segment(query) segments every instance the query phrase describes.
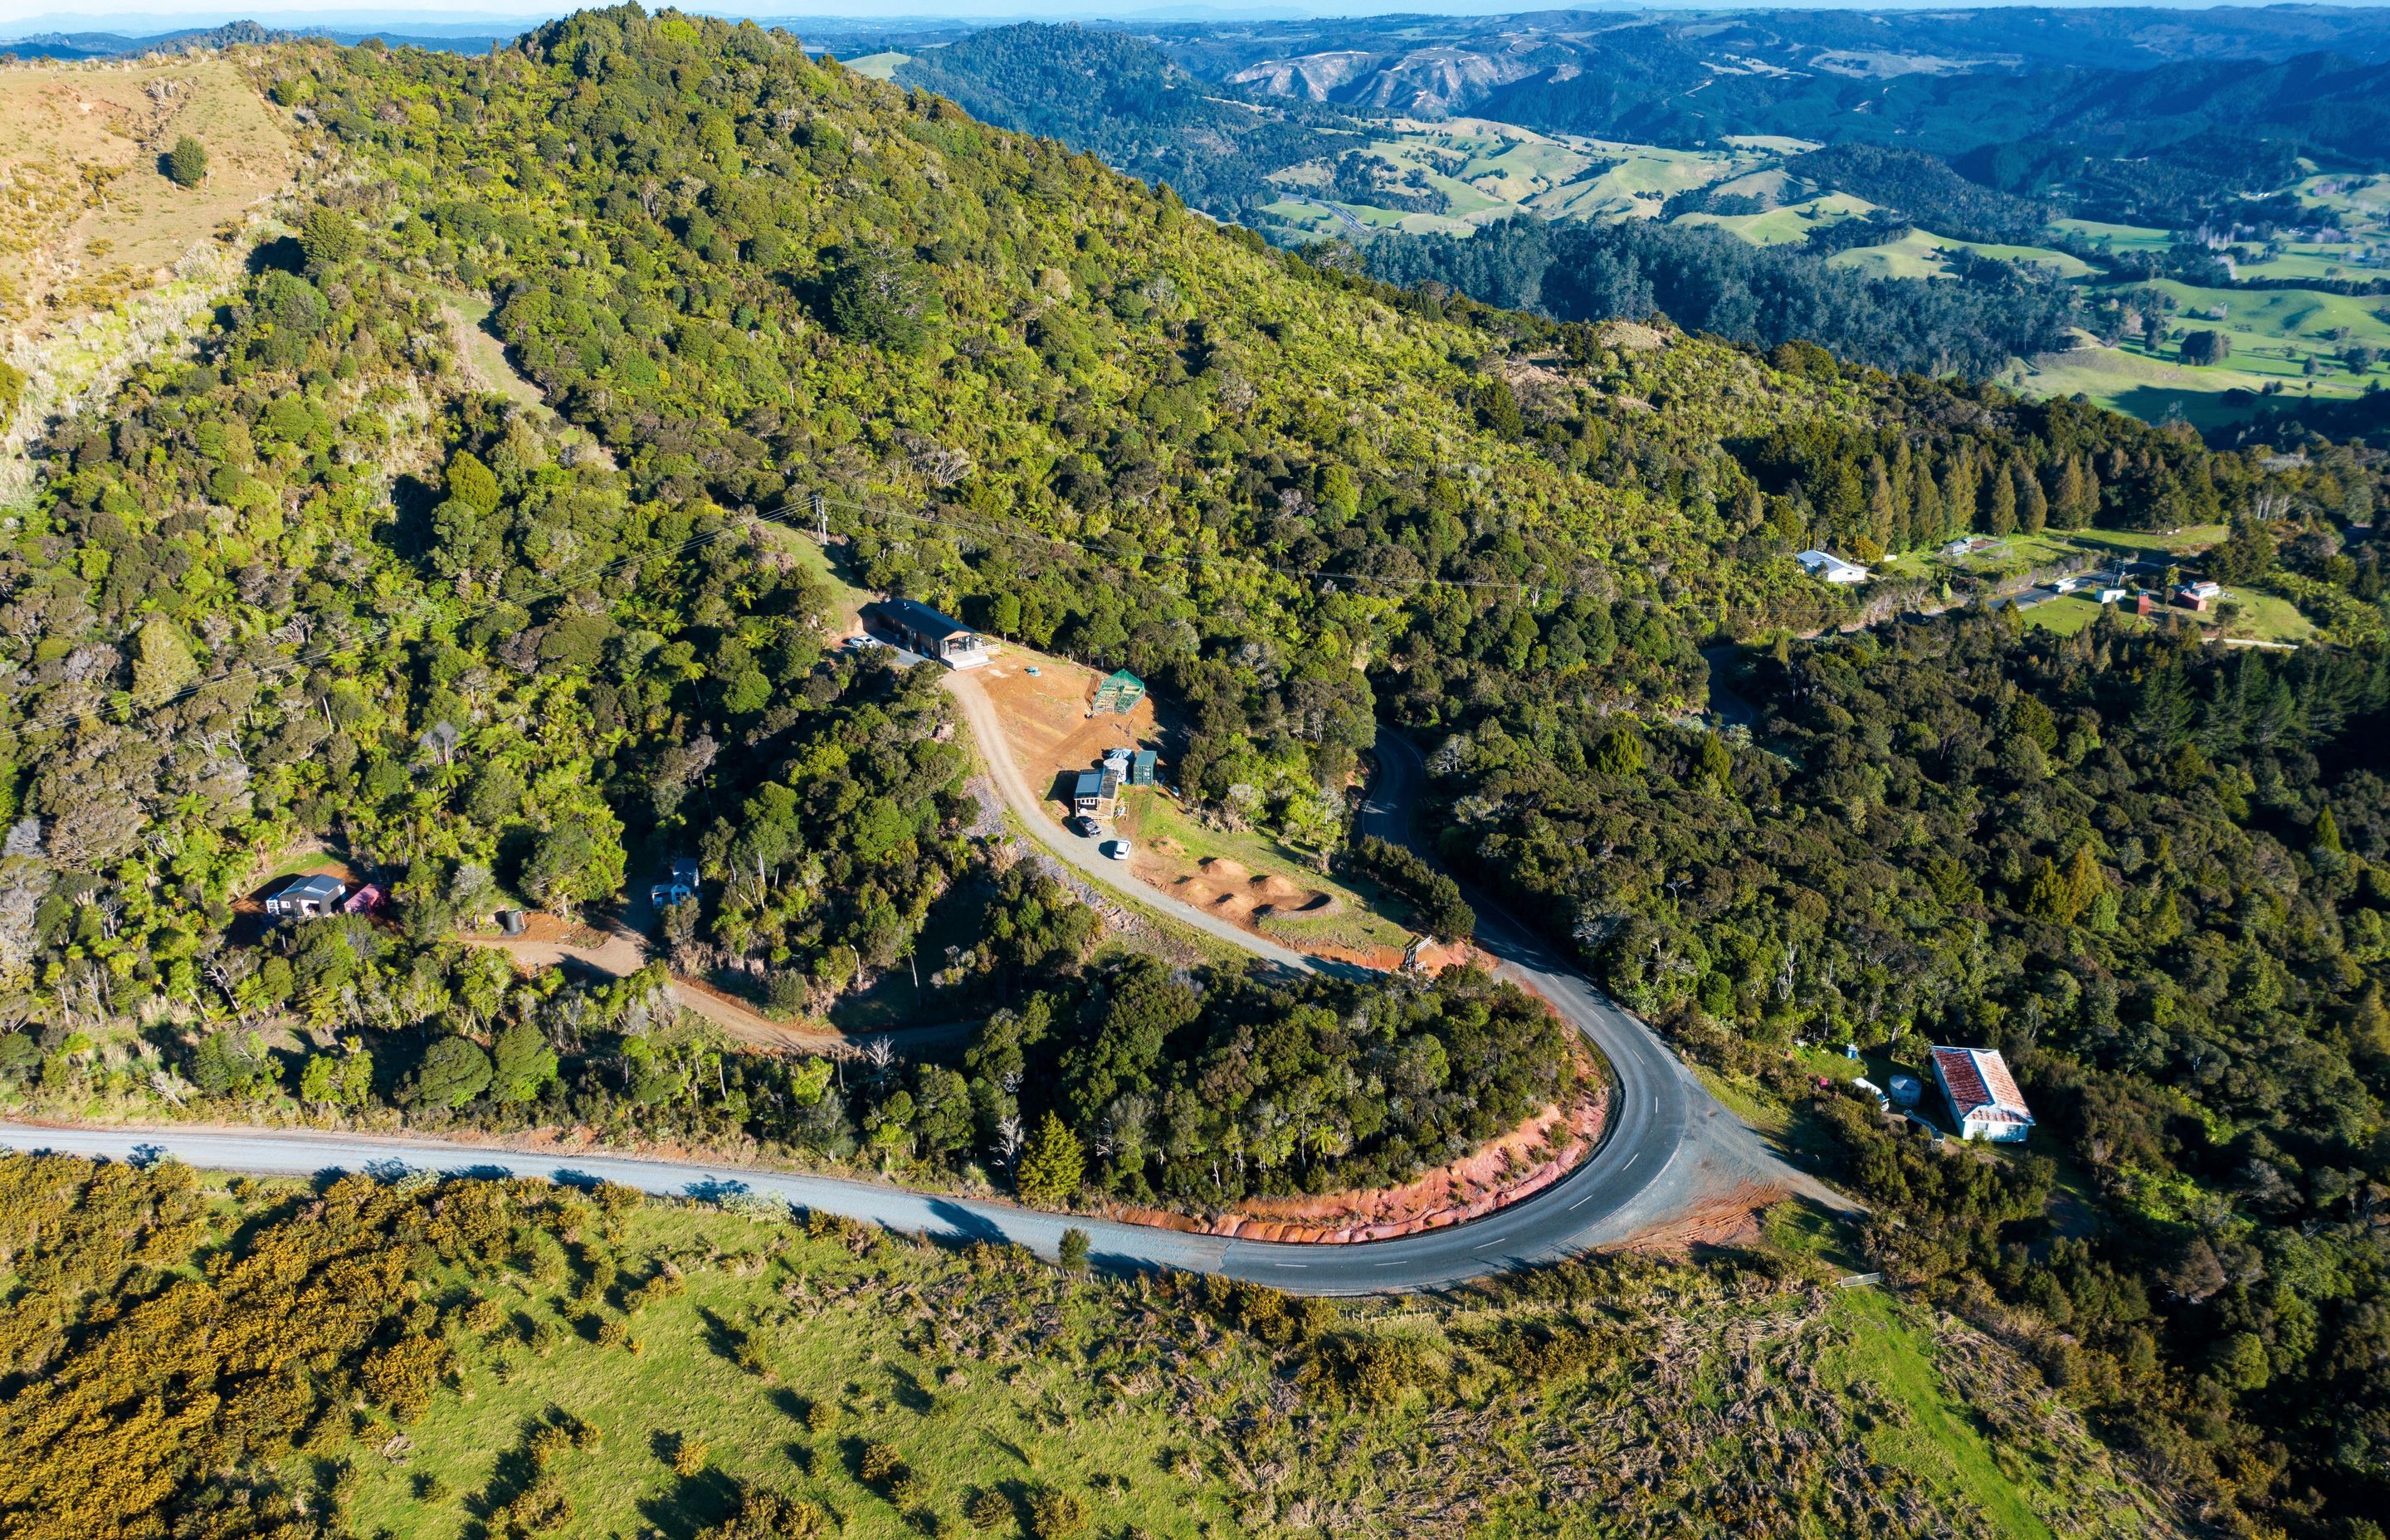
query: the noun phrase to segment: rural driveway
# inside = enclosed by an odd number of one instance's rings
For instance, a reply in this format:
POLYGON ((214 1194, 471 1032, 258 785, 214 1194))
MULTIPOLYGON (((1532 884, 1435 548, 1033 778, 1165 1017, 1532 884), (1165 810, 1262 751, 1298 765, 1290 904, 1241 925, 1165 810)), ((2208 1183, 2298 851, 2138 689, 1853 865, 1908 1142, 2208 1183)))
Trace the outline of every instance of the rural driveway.
POLYGON ((1054 822, 1040 793, 1028 783, 1009 748, 997 708, 970 671, 957 671, 945 675, 949 691, 958 702, 993 781, 1006 804, 1046 849, 1083 877, 1131 901, 1286 969, 1303 972, 1321 971, 1322 965, 1316 959, 1248 931, 1227 920, 1162 893, 1131 874, 1125 862, 1113 862, 1098 853, 1095 841, 1072 835, 1054 822))
MULTIPOLYGON (((955 1022, 889 1028, 882 1032, 856 1034, 773 1019, 726 995, 675 973, 668 986, 675 1004, 719 1027, 733 1039, 772 1051, 806 1053, 836 1058, 858 1058, 871 1038, 883 1035, 908 1051, 967 1038, 971 1023, 955 1022)), ((567 934, 508 937, 469 932, 457 938, 469 945, 504 953, 520 968, 535 970, 560 966, 576 967, 617 980, 636 972, 649 960, 647 937, 624 921, 601 921, 592 928, 600 937, 596 944, 582 944, 567 934)))

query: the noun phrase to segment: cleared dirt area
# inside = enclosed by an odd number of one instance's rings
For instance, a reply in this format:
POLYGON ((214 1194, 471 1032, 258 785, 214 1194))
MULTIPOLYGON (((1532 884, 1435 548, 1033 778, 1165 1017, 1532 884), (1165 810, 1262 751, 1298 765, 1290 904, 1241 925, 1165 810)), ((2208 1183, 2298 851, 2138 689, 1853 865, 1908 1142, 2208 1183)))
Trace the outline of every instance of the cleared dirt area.
POLYGON ((20 337, 42 322, 98 310, 167 277, 179 258, 291 182, 298 156, 278 112, 260 96, 244 71, 220 56, 195 55, 137 63, 27 64, 0 69, 0 327, 20 337), (200 186, 184 189, 163 175, 159 159, 184 134, 199 139, 209 152, 209 173, 200 186))
POLYGON ((1245 921, 1255 921, 1279 912, 1326 918, 1342 905, 1331 894, 1303 887, 1273 872, 1253 873, 1233 860, 1214 856, 1200 861, 1193 875, 1172 875, 1174 865, 1167 857, 1183 853, 1171 844, 1156 847, 1159 853, 1135 862, 1139 875, 1185 902, 1245 921))
MULTIPOLYGON (((1241 930, 1308 954, 1386 969, 1400 966, 1408 932, 1372 910, 1365 895, 1321 874, 1306 858, 1257 833, 1204 828, 1163 789, 1128 788, 1104 823, 1107 834, 1128 838, 1133 850, 1126 867, 1144 885, 1241 930)), ((1127 714, 1090 714, 1100 671, 1008 647, 993 664, 971 672, 971 680, 1002 716, 1007 750, 1057 821, 1068 818, 1070 777, 1098 765, 1108 749, 1160 748, 1163 737, 1150 696, 1127 714)))
POLYGON ((1008 646, 992 663, 973 672, 986 696, 1002 712, 1009 747, 1031 786, 1046 797, 1058 818, 1069 815, 1064 776, 1097 766, 1107 749, 1159 747, 1160 735, 1150 698, 1141 700, 1129 714, 1091 715, 1091 703, 1101 674, 1074 662, 1028 653, 1008 646))
MULTIPOLYGON (((467 944, 502 952, 520 969, 531 972, 570 964, 617 979, 637 971, 648 960, 647 940, 637 932, 621 925, 570 923, 546 913, 527 913, 522 934, 511 937, 490 931, 467 932, 457 938, 467 944)), ((675 974, 671 989, 675 1003, 714 1025, 734 1040, 769 1050, 845 1058, 858 1057, 866 1041, 814 1021, 779 1021, 700 982, 675 974)), ((885 1033, 909 1051, 968 1035, 969 1023, 947 1023, 885 1033)))

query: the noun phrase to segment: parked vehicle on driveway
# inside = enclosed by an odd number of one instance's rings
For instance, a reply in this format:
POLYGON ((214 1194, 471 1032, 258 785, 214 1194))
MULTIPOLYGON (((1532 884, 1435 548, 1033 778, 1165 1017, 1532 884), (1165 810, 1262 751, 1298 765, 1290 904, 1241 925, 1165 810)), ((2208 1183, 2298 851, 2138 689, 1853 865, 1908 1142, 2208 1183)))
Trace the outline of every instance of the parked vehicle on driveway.
POLYGON ((1117 861, 1124 861, 1130 855, 1132 848, 1130 841, 1123 839, 1116 839, 1106 842, 1100 847, 1101 853, 1109 858, 1117 861))

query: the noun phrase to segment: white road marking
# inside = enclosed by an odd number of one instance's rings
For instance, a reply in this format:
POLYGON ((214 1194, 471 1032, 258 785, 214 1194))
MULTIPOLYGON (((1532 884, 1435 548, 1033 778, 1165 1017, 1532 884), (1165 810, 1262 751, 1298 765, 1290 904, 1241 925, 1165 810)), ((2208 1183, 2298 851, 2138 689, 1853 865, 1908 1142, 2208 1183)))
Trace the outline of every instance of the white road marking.
POLYGON ((1483 1242, 1471 1249, 1474 1250, 1481 1250, 1502 1243, 1508 1238, 1498 1237, 1483 1242))

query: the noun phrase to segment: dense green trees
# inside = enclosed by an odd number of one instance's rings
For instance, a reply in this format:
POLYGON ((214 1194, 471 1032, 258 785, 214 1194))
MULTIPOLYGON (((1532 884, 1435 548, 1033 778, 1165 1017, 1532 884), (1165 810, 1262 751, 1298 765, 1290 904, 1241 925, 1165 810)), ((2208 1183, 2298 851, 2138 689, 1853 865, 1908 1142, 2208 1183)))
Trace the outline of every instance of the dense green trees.
MULTIPOLYGON (((1049 878, 983 843, 937 677, 821 645, 831 600, 777 534, 747 519, 822 494, 854 576, 1031 643, 1144 674, 1184 732, 1173 769, 1196 811, 1335 848, 1381 717, 1427 737, 1458 865, 1533 900, 1616 989, 1722 1064, 1772 1070, 1792 1035, 1833 1031, 1888 1046, 1962 1032, 2004 1043, 2123 1225, 2087 1254, 2033 1251, 2036 1187, 1921 1166, 1848 1130, 1854 1172, 1931 1243, 1901 1264, 2090 1318, 2068 1364, 2153 1444, 2191 1428, 2190 1460, 2249 1459, 2365 1353, 2365 1195, 2378 1179, 2381 798, 2358 752, 2381 718, 2374 651, 2210 660, 2173 635, 2022 642, 1974 618, 1783 649, 1729 686, 1753 705, 1751 742, 1687 727, 1727 639, 1831 626, 1855 611, 1788 560, 1803 545, 1898 552, 1973 530, 2232 524, 2220 567, 2286 587, 2353 638, 2379 622, 2378 459, 2311 440, 2211 452, 2191 432, 1845 364, 1796 335, 1764 352, 1659 327, 1551 321, 1277 253, 1077 157, 808 58, 782 34, 630 8, 570 18, 482 58, 288 44, 258 60, 355 176, 327 180, 187 355, 140 362, 110 402, 52 436, 38 498, 0 552, 0 966, 27 999, 26 1030, 0 1036, 0 1084, 56 1106, 596 1129, 601 1136, 750 1142, 770 1152, 1197 1205, 1398 1179, 1465 1151, 1566 1091, 1562 1029, 1484 977, 1288 984, 1091 953, 1097 921, 1049 878), (963 1062, 849 1065, 730 1052, 673 1008, 662 963, 605 986, 526 979, 452 933, 511 900, 579 913, 688 854, 706 890, 659 924, 671 961, 802 1009, 903 969, 937 916, 956 921, 942 974, 983 1022, 963 1062), (233 906, 288 851, 323 844, 386 881, 393 923, 325 918, 254 940, 233 906), (466 388, 451 291, 491 296, 496 327, 559 416, 466 388), (2342 1294, 2248 1255, 2307 1243, 2323 1225, 2342 1294), (2152 1319, 2099 1318, 2088 1303, 2138 1278, 2152 1319), (1947 1242, 1914 1212, 1947 1200, 1965 1223, 1947 1242)), ((1432 874, 1360 851, 1448 930, 1467 915, 1432 874)), ((2365 1493, 2365 1449, 2281 1475, 2365 1493)))
MULTIPOLYGON (((1385 236, 1371 240, 1363 254, 1370 272, 1396 284, 1443 283, 1491 304, 1536 311, 1564 320, 1640 320, 1662 314, 1682 327, 1767 347, 1798 339, 1822 343, 1843 357, 1889 369, 1987 378, 2012 359, 2062 347, 2074 305, 2068 289, 2011 264, 1989 261, 1968 264, 1963 281, 1873 278, 1826 264, 1833 248, 1759 247, 1717 228, 1638 220, 1603 225, 1517 218, 1481 230, 1468 237, 1385 236)), ((1857 220, 1838 228, 1869 232, 1857 220)))
POLYGON ((1510 721, 1463 718, 1433 760, 1453 799, 1445 851, 1534 914, 1559 916, 1597 976, 1696 1056, 1805 1095, 1789 1055, 1796 1041, 1861 1044, 1919 1072, 1929 1042, 1985 1043, 2006 1050, 2041 1121, 2034 1144, 2065 1149, 2097 1221, 2053 1228, 2053 1172, 2036 1155, 1992 1165, 1944 1155, 1878 1124, 1871 1100, 1819 1102, 1855 1187, 1885 1209, 1873 1240, 1887 1263, 1917 1280, 1982 1280, 2039 1325, 2053 1378, 2192 1482, 2276 1513, 2311 1485, 2361 1514, 2380 1493, 2381 1384, 2350 1376, 2374 1346, 2390 1273, 2371 1207, 2385 1181, 2383 1106, 2390 1089, 2390 1015, 2381 1004, 2390 955, 2390 796, 2377 748, 2390 724, 2390 657, 2381 647, 2280 655, 2204 648, 2180 630, 2136 634, 2111 621, 2063 639, 1976 614, 1758 654, 1733 682, 1756 712, 1748 744, 1651 724, 1643 754, 1564 774, 1510 721))
POLYGON ((1085 1183, 1104 1194, 1198 1205, 1228 1204, 1248 1194, 1316 1193, 1407 1181, 1563 1099, 1575 1081, 1566 1028, 1531 997, 1472 970, 1451 969, 1429 982, 1402 977, 1368 984, 1317 979, 1279 988, 1233 973, 1189 981, 1140 958, 1102 970, 1073 986, 1051 986, 992 1018, 975 1035, 964 1058, 972 1105, 983 1129, 1028 1131, 1017 1174, 1022 1191, 1054 1201, 1085 1183))

